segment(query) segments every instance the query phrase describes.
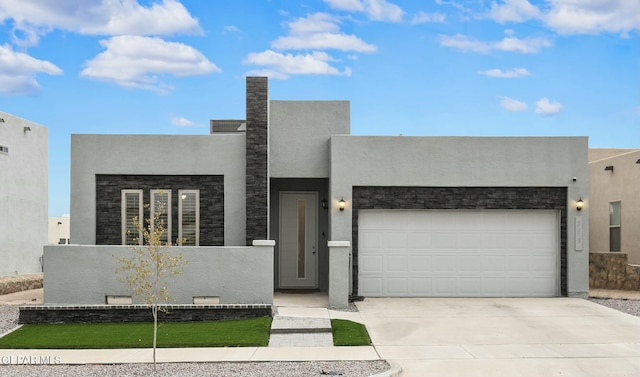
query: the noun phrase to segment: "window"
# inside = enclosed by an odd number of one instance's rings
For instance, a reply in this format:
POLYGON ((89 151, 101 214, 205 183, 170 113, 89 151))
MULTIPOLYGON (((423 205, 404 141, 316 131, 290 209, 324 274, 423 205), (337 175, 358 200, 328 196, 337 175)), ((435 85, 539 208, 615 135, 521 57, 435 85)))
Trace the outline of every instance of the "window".
POLYGON ((609 203, 610 227, 610 251, 621 251, 621 201, 613 202, 609 203))
POLYGON ((171 244, 171 194, 171 190, 167 189, 159 189, 155 190, 151 190, 150 194, 151 200, 151 210, 150 217, 152 230, 155 226, 154 222, 156 217, 156 212, 160 213, 158 218, 161 223, 161 225, 165 230, 162 235, 160 240, 162 244, 171 244))
POLYGON ((184 246, 199 246, 199 190, 178 190, 179 202, 178 211, 179 209, 178 237, 184 246))
POLYGON ((8 154, 9 152, 9 148, 7 146, 1 145, 0 146, 0 153, 4 154, 8 154))
POLYGON ((122 230, 122 244, 125 245, 143 244, 143 238, 141 230, 138 226, 138 224, 143 224, 143 203, 142 190, 122 190, 121 202, 122 230))

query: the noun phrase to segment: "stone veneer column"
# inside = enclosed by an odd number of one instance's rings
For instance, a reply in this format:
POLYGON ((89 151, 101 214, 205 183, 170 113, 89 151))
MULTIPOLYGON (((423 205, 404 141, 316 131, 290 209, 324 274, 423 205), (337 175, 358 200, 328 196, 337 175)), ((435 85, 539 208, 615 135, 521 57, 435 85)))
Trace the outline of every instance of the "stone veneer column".
POLYGON ((246 77, 246 84, 246 237, 247 245, 252 245, 252 240, 263 240, 268 239, 268 137, 268 77, 246 77))

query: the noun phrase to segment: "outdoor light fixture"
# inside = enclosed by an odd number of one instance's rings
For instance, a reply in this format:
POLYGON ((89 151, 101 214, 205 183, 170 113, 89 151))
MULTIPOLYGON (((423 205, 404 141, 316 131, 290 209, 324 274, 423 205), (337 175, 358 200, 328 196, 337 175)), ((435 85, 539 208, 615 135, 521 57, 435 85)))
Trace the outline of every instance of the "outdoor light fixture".
POLYGON ((23 132, 26 133, 27 131, 31 131, 31 128, 27 126, 26 125, 23 129, 23 132))
POLYGON ((636 164, 640 164, 640 160, 639 158, 636 162, 636 164))
POLYGON ((0 123, 4 123, 5 122, 4 118, 0 118, 0 123))
POLYGON ((346 202, 343 197, 342 197, 340 201, 338 203, 339 209, 340 211, 344 211, 344 210, 346 206, 346 202))
POLYGON ((182 194, 181 197, 182 200, 184 200, 188 197, 187 196, 186 194, 182 194))
POLYGON ((577 211, 581 211, 582 210, 584 206, 584 202, 581 197, 580 198, 577 202, 577 203, 576 207, 577 211))
POLYGON ((326 210, 327 208, 328 210, 328 203, 326 199, 322 199, 321 204, 322 208, 326 210))
POLYGON ((605 171, 609 171, 613 172, 614 171, 614 167, 613 165, 609 165, 604 168, 605 171))

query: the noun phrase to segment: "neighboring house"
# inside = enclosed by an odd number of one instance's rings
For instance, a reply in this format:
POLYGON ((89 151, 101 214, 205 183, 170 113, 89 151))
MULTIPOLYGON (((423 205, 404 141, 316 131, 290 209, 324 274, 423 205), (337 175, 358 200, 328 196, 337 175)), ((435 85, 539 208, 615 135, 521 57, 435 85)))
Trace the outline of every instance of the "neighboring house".
POLYGON ((48 222, 48 244, 52 245, 55 244, 63 245, 66 244, 70 244, 70 218, 67 216, 63 216, 61 217, 49 217, 48 222))
MULTIPOLYGON (((326 292, 333 283, 328 241, 350 241, 351 294, 366 296, 517 297, 588 296, 589 205, 580 212, 575 208, 580 197, 588 201, 587 137, 394 137, 350 135, 350 103, 346 101, 270 101, 267 77, 248 77, 245 120, 211 121, 212 135, 71 135, 71 240, 78 245, 120 245, 134 242, 133 216, 151 218, 155 205, 145 209, 145 203, 168 203, 169 240, 186 239, 186 245, 231 247, 248 245, 257 240, 275 240, 274 263, 248 272, 264 269, 272 273, 273 289, 315 289, 326 292)), ((246 273, 245 262, 239 261, 221 268, 246 273)), ((202 280, 212 278, 205 265, 199 272, 202 280)))
POLYGON ((598 252, 627 252, 629 264, 640 265, 640 149, 589 149, 589 155, 590 199, 589 203, 590 211, 590 250, 598 252))
POLYGON ((48 128, 4 112, 0 111, 0 276, 29 274, 41 272, 41 264, 42 248, 47 242, 48 182, 48 128))

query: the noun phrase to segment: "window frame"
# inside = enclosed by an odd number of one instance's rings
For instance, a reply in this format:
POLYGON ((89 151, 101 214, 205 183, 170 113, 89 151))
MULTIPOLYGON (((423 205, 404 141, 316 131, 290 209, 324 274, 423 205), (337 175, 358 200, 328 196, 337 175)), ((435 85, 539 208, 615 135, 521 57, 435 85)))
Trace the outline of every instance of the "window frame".
POLYGON ((621 231, 622 215, 622 210, 621 201, 619 200, 617 201, 609 202, 609 252, 620 252, 622 248, 622 235, 621 231), (618 250, 614 250, 612 242, 612 230, 617 228, 618 238, 618 250), (617 215, 618 213, 617 224, 613 224, 613 216, 615 212, 614 206, 617 204, 618 208, 617 215))
POLYGON ((151 229, 154 229, 154 223, 156 206, 156 202, 155 195, 167 195, 167 205, 165 210, 167 218, 165 226, 166 226, 166 232, 167 236, 166 241, 171 246, 172 242, 172 190, 170 189, 151 189, 150 192, 150 221, 151 229))
MULTIPOLYGON (((127 215, 126 198, 127 194, 138 194, 138 218, 139 222, 144 221, 143 189, 125 189, 121 191, 121 225, 122 245, 134 245, 127 243, 127 215)), ((138 229, 138 244, 141 245, 143 244, 143 235, 141 229, 138 229)))
POLYGON ((191 194, 195 194, 195 244, 190 246, 199 246, 200 216, 200 189, 185 189, 183 190, 178 190, 178 239, 181 240, 183 239, 183 199, 183 195, 191 194))

